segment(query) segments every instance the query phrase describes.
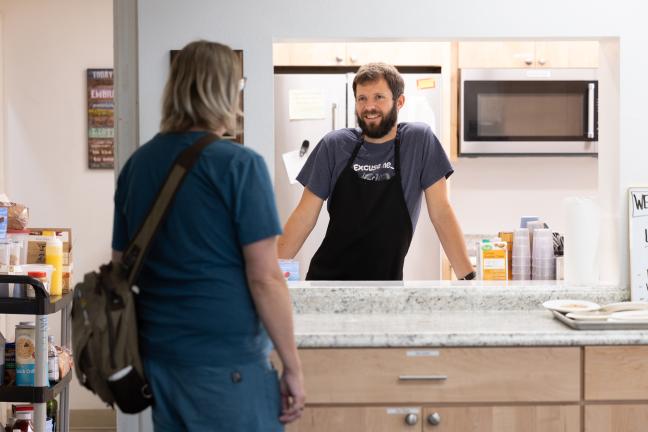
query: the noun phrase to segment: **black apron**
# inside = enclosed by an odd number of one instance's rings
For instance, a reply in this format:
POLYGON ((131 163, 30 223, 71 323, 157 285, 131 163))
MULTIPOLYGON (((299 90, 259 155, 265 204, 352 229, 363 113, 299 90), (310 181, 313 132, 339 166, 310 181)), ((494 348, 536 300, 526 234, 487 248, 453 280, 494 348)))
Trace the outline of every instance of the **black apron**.
POLYGON ((402 280, 404 260, 410 245, 413 233, 413 229, 402 188, 400 168, 400 143, 398 135, 395 140, 394 149, 395 175, 387 181, 376 181, 361 179, 353 169, 353 164, 362 144, 362 140, 357 144, 346 166, 338 178, 333 191, 329 208, 330 220, 324 240, 311 261, 306 280, 402 280))

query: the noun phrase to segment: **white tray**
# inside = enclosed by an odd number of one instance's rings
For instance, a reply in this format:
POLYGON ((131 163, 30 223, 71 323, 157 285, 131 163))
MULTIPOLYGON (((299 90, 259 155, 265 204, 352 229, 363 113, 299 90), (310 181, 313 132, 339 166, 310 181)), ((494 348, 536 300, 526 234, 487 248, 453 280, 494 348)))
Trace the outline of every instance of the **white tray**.
POLYGON ((571 328, 578 330, 648 330, 648 322, 644 323, 628 323, 620 322, 598 321, 587 321, 575 320, 568 318, 565 314, 556 311, 552 311, 555 318, 571 328))

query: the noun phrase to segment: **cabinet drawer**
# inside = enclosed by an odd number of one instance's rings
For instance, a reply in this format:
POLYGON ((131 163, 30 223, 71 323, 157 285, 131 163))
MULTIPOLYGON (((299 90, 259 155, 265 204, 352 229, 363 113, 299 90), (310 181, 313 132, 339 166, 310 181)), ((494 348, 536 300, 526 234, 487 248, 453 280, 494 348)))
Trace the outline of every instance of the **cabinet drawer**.
POLYGON ((450 348, 446 349, 300 349, 309 404, 330 403, 386 403, 462 402, 577 401, 580 395, 580 352, 578 348, 450 348))
POLYGON ((637 400, 648 399, 648 346, 620 346, 618 347, 585 347, 585 400, 637 400))

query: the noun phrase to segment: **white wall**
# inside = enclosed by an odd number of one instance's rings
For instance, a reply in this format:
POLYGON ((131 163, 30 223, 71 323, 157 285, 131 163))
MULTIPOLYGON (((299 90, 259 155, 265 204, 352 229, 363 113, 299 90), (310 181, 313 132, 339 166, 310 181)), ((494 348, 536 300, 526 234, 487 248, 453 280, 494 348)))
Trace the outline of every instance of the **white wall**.
MULTIPOLYGON (((5 157, 2 168, 7 192, 12 199, 30 206, 30 225, 71 227, 73 232, 74 279, 79 280, 83 274, 109 259, 113 206, 114 174, 112 170, 87 170, 85 69, 91 68, 113 67, 112 0, 26 0, 22 1, 4 0, 0 2, 2 19, 4 110, 4 127, 2 135, 5 157)), ((78 385, 75 378, 72 385, 71 406, 76 409, 104 407, 98 399, 78 385)), ((58 314, 50 320, 51 333, 58 336, 60 319, 58 314)), ((9 319, 6 336, 13 339, 13 328, 9 319)))
MULTIPOLYGON (((598 39, 604 37, 618 37, 620 42, 620 145, 611 140, 604 177, 597 180, 608 187, 602 205, 606 212, 602 215, 615 245, 610 255, 619 270, 609 278, 623 287, 627 285, 627 225, 624 208, 626 187, 636 184, 648 184, 648 172, 641 161, 648 160, 648 146, 643 145, 642 117, 648 92, 644 82, 648 58, 642 54, 648 42, 643 17, 647 9, 641 1, 633 0, 615 4, 601 0, 546 1, 542 3, 523 3, 512 0, 489 1, 463 0, 440 2, 409 0, 396 4, 392 1, 378 0, 372 3, 335 0, 320 3, 289 0, 221 2, 194 0, 178 3, 171 0, 139 0, 139 74, 146 79, 139 82, 140 138, 147 139, 156 132, 159 119, 159 100, 168 68, 168 51, 199 37, 220 41, 245 51, 245 73, 248 79, 245 95, 246 119, 246 144, 261 152, 270 167, 274 166, 273 121, 272 40, 292 41, 307 40, 427 39, 572 38, 598 39)), ((596 180, 587 175, 582 184, 584 189, 596 188, 596 180)), ((550 196, 556 187, 539 187, 540 195, 550 196)), ((455 203, 466 212, 471 200, 455 203)), ((570 173, 562 161, 559 173, 570 173)), ((527 203, 524 213, 535 211, 527 203)), ((466 178, 474 190, 478 189, 471 180, 466 178)), ((457 166, 471 166, 470 160, 457 166)), ((456 182, 461 182, 461 175, 457 175, 456 182)))
POLYGON ((489 157, 487 158, 461 158, 454 164, 455 172, 452 177, 452 190, 451 199, 465 233, 496 234, 500 231, 510 231, 519 226, 519 217, 523 215, 537 215, 555 231, 563 232, 565 225, 562 199, 571 196, 597 196, 598 188, 598 159, 590 157, 489 157))

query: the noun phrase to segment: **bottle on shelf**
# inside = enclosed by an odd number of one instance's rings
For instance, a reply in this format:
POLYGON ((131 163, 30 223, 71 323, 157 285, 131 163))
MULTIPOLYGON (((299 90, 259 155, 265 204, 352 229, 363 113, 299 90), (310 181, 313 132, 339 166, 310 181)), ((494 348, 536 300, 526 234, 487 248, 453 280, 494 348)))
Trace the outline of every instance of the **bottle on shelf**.
POLYGON ((50 335, 48 337, 48 378, 50 385, 52 385, 59 381, 60 377, 59 370, 59 366, 58 353, 55 347, 54 342, 54 336, 50 335))
POLYGON ((58 405, 57 401, 55 398, 48 401, 46 405, 46 415, 48 419, 51 419, 51 431, 56 432, 57 425, 58 405))
POLYGON ((53 266, 54 270, 51 277, 50 292, 51 296, 62 296, 62 275, 63 253, 63 246, 62 241, 58 239, 55 232, 46 232, 49 234, 46 242, 45 253, 45 263, 53 266))

